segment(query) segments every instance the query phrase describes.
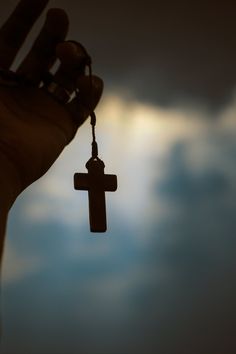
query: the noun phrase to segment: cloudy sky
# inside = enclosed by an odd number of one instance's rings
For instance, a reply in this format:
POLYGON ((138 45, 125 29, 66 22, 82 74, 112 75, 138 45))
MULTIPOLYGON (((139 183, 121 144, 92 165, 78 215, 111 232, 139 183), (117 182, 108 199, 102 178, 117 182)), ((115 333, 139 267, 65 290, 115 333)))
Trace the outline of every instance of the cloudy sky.
MULTIPOLYGON (((99 354, 144 354, 148 353, 173 354, 230 354, 236 351, 235 329, 236 317, 236 262, 235 258, 236 234, 235 208, 236 204, 236 102, 235 89, 236 79, 235 6, 233 1, 177 2, 131 1, 125 2, 87 1, 80 4, 76 1, 52 0, 49 6, 62 7, 67 11, 71 20, 70 38, 80 40, 88 49, 94 59, 94 69, 105 81, 104 96, 96 112, 99 118, 97 132, 101 158, 105 161, 107 173, 117 173, 119 188, 116 193, 107 193, 108 231, 105 235, 90 235, 88 228, 88 209, 86 193, 72 190, 73 172, 85 171, 84 165, 90 155, 90 131, 88 122, 81 128, 72 144, 67 148, 47 175, 30 187, 18 200, 11 213, 4 261, 2 293, 2 329, 1 354, 99 354)), ((27 50, 43 20, 42 16, 17 60, 16 65, 27 50)), ((17 2, 9 1, 2 4, 2 20, 17 2)))

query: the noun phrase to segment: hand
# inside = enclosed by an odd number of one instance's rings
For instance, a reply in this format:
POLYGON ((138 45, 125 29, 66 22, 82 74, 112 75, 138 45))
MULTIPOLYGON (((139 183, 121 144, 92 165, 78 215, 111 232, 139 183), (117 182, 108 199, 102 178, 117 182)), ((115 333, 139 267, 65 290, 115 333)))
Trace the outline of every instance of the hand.
MULTIPOLYGON (((16 72, 29 81, 31 85, 12 87, 0 85, 0 153, 1 173, 9 174, 11 186, 18 191, 14 194, 19 194, 26 187, 44 174, 75 135, 77 129, 94 109, 100 98, 103 86, 101 78, 93 77, 91 91, 91 82, 88 77, 84 75, 84 60, 86 56, 83 47, 72 42, 63 42, 68 29, 68 18, 64 11, 59 9, 52 9, 48 12, 46 21, 31 50, 16 72), (79 101, 77 98, 67 104, 63 104, 54 99, 46 90, 39 86, 43 76, 52 66, 58 57, 61 59, 61 66, 54 77, 54 81, 71 93, 75 87, 79 88, 79 101)), ((47 4, 48 0, 35 0, 32 7, 32 0, 21 0, 16 9, 0 30, 0 66, 5 69, 9 69, 19 49, 35 21, 47 4)), ((14 199, 16 195, 10 199, 14 199)))

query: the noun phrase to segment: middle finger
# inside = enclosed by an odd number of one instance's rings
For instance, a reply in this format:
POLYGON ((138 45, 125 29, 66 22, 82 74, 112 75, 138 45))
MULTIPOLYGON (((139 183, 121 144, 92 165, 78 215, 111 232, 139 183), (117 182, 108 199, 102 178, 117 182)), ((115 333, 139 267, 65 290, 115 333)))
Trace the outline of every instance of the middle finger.
POLYGON ((11 15, 5 23, 0 30, 0 51, 1 55, 0 60, 0 65, 5 69, 9 68, 13 62, 17 54, 25 39, 32 27, 35 22, 46 6, 49 0, 21 0, 11 15))
POLYGON ((38 85, 42 79, 43 74, 50 69, 56 59, 56 54, 55 52, 57 44, 65 39, 68 29, 69 25, 69 21, 67 16, 64 10, 58 9, 52 9, 48 11, 46 20, 44 25, 41 31, 32 48, 27 56, 18 69, 17 72, 35 85, 38 85))

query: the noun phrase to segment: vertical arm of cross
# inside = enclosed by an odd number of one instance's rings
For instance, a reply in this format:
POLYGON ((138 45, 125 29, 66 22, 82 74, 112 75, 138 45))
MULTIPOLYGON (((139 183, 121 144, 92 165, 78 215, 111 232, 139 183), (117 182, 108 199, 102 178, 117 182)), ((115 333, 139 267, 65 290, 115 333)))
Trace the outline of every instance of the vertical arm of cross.
POLYGON ((90 230, 93 232, 105 232, 107 228, 106 217, 105 191, 115 191, 117 188, 117 177, 114 175, 104 175, 104 165, 102 161, 98 160, 91 160, 86 166, 88 169, 88 174, 82 173, 76 173, 74 176, 74 185, 75 189, 80 190, 87 190, 89 199, 89 208, 90 230))

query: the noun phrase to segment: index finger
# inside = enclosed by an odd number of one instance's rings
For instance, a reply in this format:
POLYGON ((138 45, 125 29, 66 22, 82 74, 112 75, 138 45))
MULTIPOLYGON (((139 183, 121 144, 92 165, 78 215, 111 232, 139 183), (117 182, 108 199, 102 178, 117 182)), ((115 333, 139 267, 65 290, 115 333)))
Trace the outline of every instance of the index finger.
POLYGON ((31 28, 46 6, 50 0, 21 0, 13 12, 7 20, 0 30, 0 65, 4 68, 9 68, 23 43, 31 28))

